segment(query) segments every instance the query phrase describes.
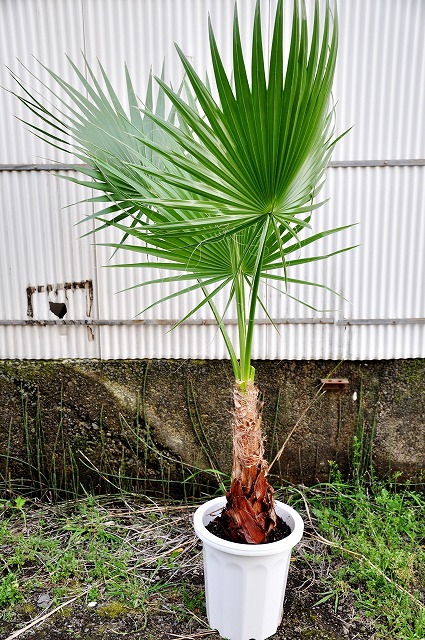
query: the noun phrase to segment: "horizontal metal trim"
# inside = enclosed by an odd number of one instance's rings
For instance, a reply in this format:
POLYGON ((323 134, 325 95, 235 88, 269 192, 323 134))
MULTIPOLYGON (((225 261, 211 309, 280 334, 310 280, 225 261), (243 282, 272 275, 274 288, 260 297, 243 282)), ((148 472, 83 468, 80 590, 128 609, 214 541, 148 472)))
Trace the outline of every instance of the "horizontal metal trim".
MULTIPOLYGON (((180 320, 166 319, 116 320, 99 320, 93 319, 87 320, 83 319, 69 320, 43 320, 30 319, 26 320, 0 320, 0 326, 78 326, 175 326, 180 320)), ((337 320, 330 318, 294 318, 290 319, 280 318, 273 321, 275 325, 298 325, 303 324, 307 325, 364 326, 389 325, 425 325, 425 318, 405 318, 353 319, 337 320)), ((181 324, 201 326, 216 325, 215 319, 189 319, 181 324)), ((261 325, 272 325, 268 319, 257 319, 254 324, 261 325)), ((231 319, 224 322, 225 325, 233 326, 237 325, 237 319, 231 319)))
MULTIPOLYGON (((331 161, 327 167, 334 168, 367 167, 385 167, 408 166, 425 166, 425 159, 420 158, 416 159, 400 159, 378 160, 353 160, 331 161)), ((43 164, 0 164, 0 171, 7 172, 18 171, 78 171, 79 168, 87 167, 88 165, 80 164, 41 163, 43 164)))
POLYGON ((421 325, 425 324, 425 318, 392 318, 388 319, 351 319, 336 321, 335 324, 340 325, 348 326, 353 325, 421 325))
POLYGON ((364 167, 386 167, 409 166, 425 166, 425 159, 418 158, 420 159, 401 159, 379 160, 361 160, 331 161, 328 166, 334 168, 364 167))
POLYGON ((38 171, 42 172, 47 171, 76 171, 80 168, 86 167, 88 165, 80 164, 72 164, 50 163, 42 163, 40 164, 0 164, 0 171, 7 172, 11 172, 15 171, 17 172, 38 171))

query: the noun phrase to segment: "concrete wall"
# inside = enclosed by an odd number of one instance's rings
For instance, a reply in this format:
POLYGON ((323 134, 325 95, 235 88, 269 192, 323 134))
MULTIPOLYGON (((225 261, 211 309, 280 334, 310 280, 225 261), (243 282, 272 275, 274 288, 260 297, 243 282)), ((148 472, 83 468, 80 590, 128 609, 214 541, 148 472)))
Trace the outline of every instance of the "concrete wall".
MULTIPOLYGON (((180 479, 191 474, 192 465, 205 469, 213 466, 224 472, 230 471, 231 449, 231 396, 232 374, 228 361, 147 360, 133 361, 11 361, 0 361, 0 474, 12 482, 21 477, 37 482, 39 469, 44 475, 40 485, 73 483, 78 468, 78 480, 90 489, 104 491, 113 488, 104 478, 121 477, 122 485, 137 490, 162 488, 165 481, 173 494, 181 495, 180 479), (138 483, 124 482, 127 476, 140 478, 138 483)), ((273 457, 316 394, 322 377, 346 377, 349 385, 344 390, 326 391, 313 405, 292 435, 280 460, 272 470, 272 481, 311 484, 328 479, 329 460, 336 460, 344 474, 349 473, 354 434, 363 433, 363 452, 366 459, 370 444, 376 473, 382 477, 400 470, 404 478, 421 479, 425 470, 425 359, 376 362, 343 362, 335 372, 336 362, 262 361, 255 362, 258 383, 264 395, 263 421, 268 459, 273 457)), ((211 487, 216 482, 210 475, 211 487)))

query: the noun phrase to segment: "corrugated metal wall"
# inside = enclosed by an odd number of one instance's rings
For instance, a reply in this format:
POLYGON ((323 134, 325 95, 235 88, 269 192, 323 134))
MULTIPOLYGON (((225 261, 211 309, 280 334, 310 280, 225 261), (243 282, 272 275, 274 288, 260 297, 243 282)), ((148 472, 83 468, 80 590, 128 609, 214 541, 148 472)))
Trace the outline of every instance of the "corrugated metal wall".
MULTIPOLYGON (((258 358, 297 359, 387 359, 425 356, 425 184, 425 38, 425 2, 421 0, 339 0, 340 50, 334 90, 339 130, 354 128, 339 144, 328 172, 326 194, 331 201, 317 213, 316 229, 356 222, 361 224, 344 234, 322 240, 323 252, 358 243, 358 249, 304 269, 298 273, 341 292, 349 303, 318 289, 307 291, 289 290, 320 309, 332 310, 321 314, 309 310, 270 288, 264 291, 272 317, 278 321, 279 335, 260 313, 253 356, 258 358)), ((173 300, 138 317, 137 313, 155 299, 158 291, 139 289, 116 293, 138 282, 141 274, 127 270, 102 268, 109 260, 107 249, 93 246, 93 238, 80 238, 83 229, 74 225, 90 205, 77 203, 88 195, 82 188, 53 176, 46 165, 73 160, 30 134, 14 116, 29 119, 16 100, 4 90, 0 95, 0 290, 0 358, 133 358, 137 357, 226 358, 223 342, 207 311, 198 312, 192 321, 170 333, 169 328, 193 300, 173 300), (58 320, 50 310, 49 302, 66 302, 68 311, 64 320, 58 320)), ((176 83, 181 73, 172 45, 177 41, 203 73, 208 64, 206 18, 210 12, 220 48, 230 64, 233 0, 0 0, 0 85, 13 88, 6 65, 35 84, 17 60, 40 76, 36 57, 67 79, 73 79, 65 54, 78 62, 82 51, 93 66, 100 58, 119 94, 124 94, 123 65, 126 61, 139 94, 144 96, 150 64, 158 74, 165 57, 168 76, 176 83)), ((244 41, 249 42, 255 0, 238 0, 244 41)), ((270 24, 276 1, 262 0, 265 34, 270 24)), ((229 314, 229 331, 235 333, 234 314, 229 314)), ((52 82, 41 72, 48 85, 52 82)))

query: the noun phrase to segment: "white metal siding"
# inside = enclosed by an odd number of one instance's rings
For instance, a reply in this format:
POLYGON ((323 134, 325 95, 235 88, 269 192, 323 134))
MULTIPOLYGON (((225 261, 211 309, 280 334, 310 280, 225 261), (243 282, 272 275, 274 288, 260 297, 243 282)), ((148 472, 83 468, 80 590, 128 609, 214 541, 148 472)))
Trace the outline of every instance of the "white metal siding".
POLYGON ((80 238, 81 226, 75 226, 83 213, 89 211, 87 203, 63 210, 65 203, 76 203, 84 197, 83 189, 68 181, 62 180, 46 172, 23 171, 0 171, 1 221, 0 283, 1 290, 0 319, 0 353, 2 358, 35 358, 100 357, 100 344, 97 327, 56 325, 38 326, 19 324, 32 321, 45 322, 59 321, 50 311, 49 302, 62 302, 67 305, 69 318, 73 320, 90 321, 97 318, 97 273, 92 242, 89 238, 80 238), (85 282, 91 282, 93 293, 93 301, 87 288, 85 282))
MULTIPOLYGON (((342 164, 384 162, 402 166, 330 166, 325 194, 331 201, 316 213, 315 230, 356 222, 361 224, 341 234, 324 239, 314 250, 326 253, 350 244, 361 244, 356 250, 298 270, 301 278, 321 282, 345 295, 349 303, 319 289, 288 291, 325 312, 316 312, 298 304, 269 287, 262 289, 272 317, 280 321, 278 334, 260 311, 253 357, 284 359, 361 359, 425 357, 425 186, 425 75, 425 2, 421 0, 339 0, 340 50, 334 90, 339 130, 354 127, 340 142, 332 160, 342 164)), ((91 206, 85 203, 64 209, 90 195, 81 188, 42 171, 0 171, 0 358, 134 358, 139 357, 226 358, 223 342, 206 307, 196 313, 192 322, 169 333, 170 325, 195 303, 196 296, 172 300, 141 315, 136 315, 158 297, 172 292, 172 288, 137 289, 116 293, 150 276, 129 270, 103 268, 109 259, 108 249, 93 246, 93 237, 79 238, 84 229, 74 225, 91 206), (75 326, 61 322, 49 311, 49 301, 66 301, 68 320, 80 323, 75 326), (32 295, 32 316, 28 316, 28 291, 37 288, 32 295), (91 283, 91 305, 88 309, 86 281, 91 283), (24 325, 37 320, 47 326, 24 325)), ((68 80, 74 81, 64 54, 79 62, 82 51, 92 65, 100 58, 120 96, 125 92, 123 66, 127 63, 140 97, 145 94, 149 65, 159 74, 165 57, 167 76, 176 84, 181 72, 172 44, 178 42, 203 74, 208 65, 207 17, 210 12, 220 48, 230 66, 233 0, 0 0, 0 84, 13 88, 5 64, 35 83, 17 62, 17 58, 37 75, 41 73, 33 55, 68 80)), ((14 116, 28 119, 28 114, 10 94, 2 90, 0 97, 0 164, 7 168, 61 161, 70 163, 72 159, 31 135, 14 116)), ((255 0, 238 1, 243 40, 249 43, 255 0)), ((276 1, 262 0, 263 22, 266 34, 276 1)), ((229 310, 229 332, 235 337, 234 310, 229 310)))

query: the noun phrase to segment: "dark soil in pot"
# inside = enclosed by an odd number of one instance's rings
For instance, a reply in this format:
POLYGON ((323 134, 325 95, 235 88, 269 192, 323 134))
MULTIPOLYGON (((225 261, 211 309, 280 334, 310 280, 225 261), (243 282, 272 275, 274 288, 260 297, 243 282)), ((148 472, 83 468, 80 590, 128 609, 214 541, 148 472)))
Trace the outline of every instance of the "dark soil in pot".
MULTIPOLYGON (((283 539, 287 537, 291 534, 291 528, 277 515, 277 524, 275 529, 270 532, 268 539, 264 544, 275 542, 283 539)), ((205 526, 207 530, 218 538, 228 541, 233 541, 231 537, 227 534, 226 530, 221 521, 221 517, 219 516, 205 526)), ((243 542, 241 544, 249 544, 243 542)))

